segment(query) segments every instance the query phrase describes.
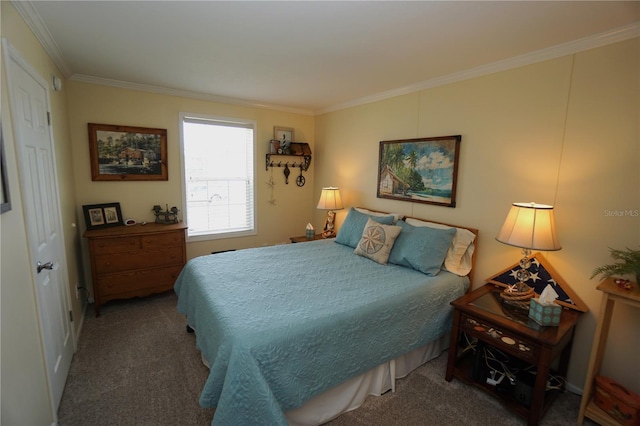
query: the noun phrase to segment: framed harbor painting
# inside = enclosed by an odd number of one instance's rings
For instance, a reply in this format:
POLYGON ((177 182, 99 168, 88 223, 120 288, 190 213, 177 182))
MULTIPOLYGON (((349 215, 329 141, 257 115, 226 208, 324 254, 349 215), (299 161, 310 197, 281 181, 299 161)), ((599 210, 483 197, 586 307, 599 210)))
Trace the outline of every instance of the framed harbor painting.
POLYGON ((456 206, 456 188, 461 135, 384 141, 379 143, 379 158, 377 192, 377 197, 452 207, 456 206))
POLYGON ((91 171, 93 181, 145 181, 168 180, 167 163, 167 129, 161 129, 88 123, 90 149, 91 171))

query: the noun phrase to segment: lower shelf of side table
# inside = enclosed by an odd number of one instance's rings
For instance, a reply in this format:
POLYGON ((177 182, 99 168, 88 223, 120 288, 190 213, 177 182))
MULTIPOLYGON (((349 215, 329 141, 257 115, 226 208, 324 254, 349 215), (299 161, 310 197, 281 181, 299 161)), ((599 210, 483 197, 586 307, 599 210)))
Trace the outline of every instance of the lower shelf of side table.
MULTIPOLYGON (((519 401, 510 393, 500 392, 496 390, 495 386, 490 385, 485 382, 477 381, 473 379, 473 355, 471 351, 468 351, 458 357, 453 372, 453 377, 483 390, 491 395, 504 404, 507 408, 523 418, 528 419, 530 414, 530 408, 519 401)), ((545 393, 544 406, 542 412, 543 416, 551 404, 560 393, 560 390, 550 390, 545 393)))
POLYGON ((603 410, 596 405, 592 398, 588 403, 585 410, 585 416, 603 426, 619 426, 621 423, 616 422, 612 417, 603 410))

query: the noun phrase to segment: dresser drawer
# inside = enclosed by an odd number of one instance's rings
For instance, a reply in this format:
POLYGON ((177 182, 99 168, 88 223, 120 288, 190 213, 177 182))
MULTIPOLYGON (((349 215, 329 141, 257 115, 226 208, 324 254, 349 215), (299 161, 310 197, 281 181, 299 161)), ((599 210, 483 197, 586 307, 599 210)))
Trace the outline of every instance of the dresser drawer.
POLYGON ((95 270, 97 275, 113 273, 133 270, 172 265, 183 264, 184 250, 185 249, 181 246, 155 250, 139 250, 95 256, 95 270))
POLYGON ((140 237, 143 249, 154 249, 158 248, 180 246, 184 244, 184 231, 169 232, 171 233, 155 234, 145 235, 140 237))
POLYGON ((91 241, 91 247, 93 254, 98 255, 102 254, 119 253, 119 252, 135 250, 141 248, 141 239, 137 236, 131 236, 129 237, 114 238, 102 239, 98 239, 91 241))
POLYGON ((166 267, 141 271, 125 272, 111 275, 99 278, 97 285, 100 296, 108 296, 148 288, 163 286, 171 289, 182 269, 182 265, 178 266, 166 267))

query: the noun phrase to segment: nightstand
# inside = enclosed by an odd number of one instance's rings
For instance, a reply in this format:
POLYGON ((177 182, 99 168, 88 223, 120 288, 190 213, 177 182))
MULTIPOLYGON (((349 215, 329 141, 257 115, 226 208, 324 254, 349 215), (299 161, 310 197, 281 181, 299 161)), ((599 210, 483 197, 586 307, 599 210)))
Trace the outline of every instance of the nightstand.
POLYGON ((306 236, 302 236, 290 237, 291 244, 292 243, 307 242, 317 240, 322 240, 327 238, 323 238, 322 234, 315 234, 313 238, 309 240, 306 236))
POLYGON ((527 420, 529 425, 537 425, 560 390, 547 390, 547 382, 551 376, 551 364, 559 357, 558 369, 553 372, 554 376, 566 377, 575 328, 580 312, 564 308, 561 317, 559 326, 540 326, 528 317, 528 311, 508 304, 499 296, 503 288, 487 284, 450 303, 454 306, 454 317, 445 380, 450 381, 455 378, 478 387, 497 397, 510 409, 527 420), (514 386, 497 385, 491 384, 494 380, 487 376, 488 370, 482 370, 486 364, 482 358, 486 348, 494 348, 509 357, 508 365, 517 364, 521 371, 535 369, 536 374, 521 375, 514 386), (466 346, 466 341, 474 343, 475 347, 466 346))

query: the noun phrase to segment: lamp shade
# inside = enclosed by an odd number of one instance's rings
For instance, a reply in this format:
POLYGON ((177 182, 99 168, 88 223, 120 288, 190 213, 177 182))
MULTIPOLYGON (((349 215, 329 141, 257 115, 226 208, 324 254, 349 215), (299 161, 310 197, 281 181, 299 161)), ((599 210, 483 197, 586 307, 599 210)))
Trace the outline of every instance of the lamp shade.
POLYGON ((340 194, 339 188, 331 187, 326 187, 322 189, 322 190, 320 199, 317 206, 317 209, 328 210, 336 210, 343 209, 343 206, 340 194))
POLYGON ((533 203, 513 203, 505 221, 501 229, 496 238, 496 240, 502 243, 526 249, 546 251, 553 251, 562 249, 556 233, 553 206, 533 203))

